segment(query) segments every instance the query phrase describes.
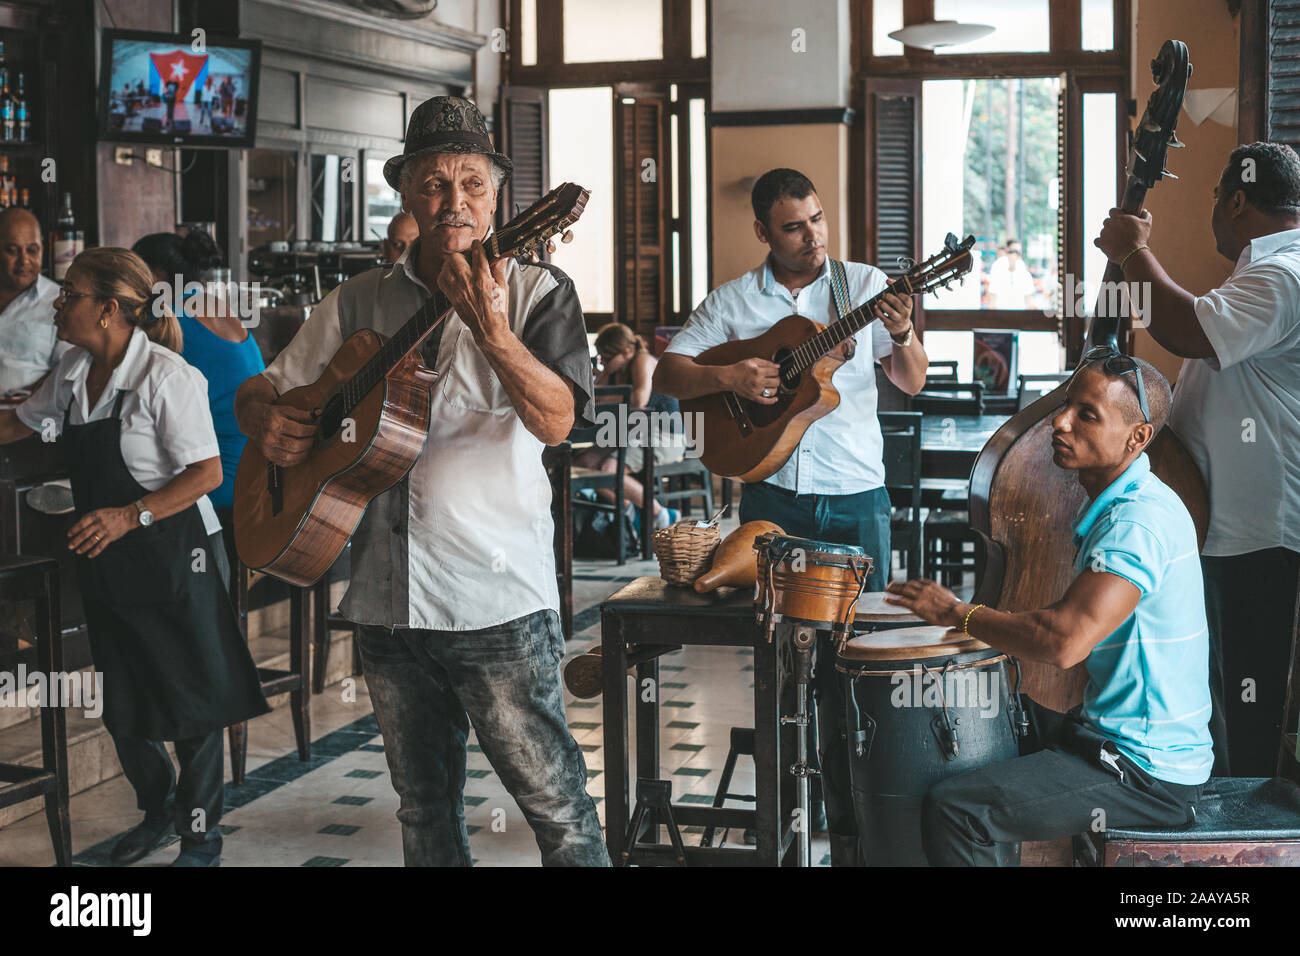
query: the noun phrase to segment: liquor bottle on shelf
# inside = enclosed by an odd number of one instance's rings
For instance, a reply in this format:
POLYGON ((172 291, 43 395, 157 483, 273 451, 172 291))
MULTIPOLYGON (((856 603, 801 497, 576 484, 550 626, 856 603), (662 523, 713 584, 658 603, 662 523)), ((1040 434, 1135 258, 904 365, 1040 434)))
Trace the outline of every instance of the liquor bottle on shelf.
POLYGON ((82 250, 83 243, 82 234, 76 228, 75 216, 72 207, 71 193, 65 191, 63 195, 63 207, 57 223, 53 245, 53 278, 57 281, 63 281, 71 263, 82 250))
POLYGON ((11 142, 16 141, 15 102, 10 93, 8 82, 8 68, 0 62, 0 141, 11 142))
POLYGON ((25 187, 20 190, 19 206, 24 209, 30 210, 31 206, 29 192, 28 188, 25 187))
POLYGON ((30 126, 29 109, 26 97, 24 73, 18 72, 17 77, 17 93, 15 111, 18 143, 26 143, 30 141, 30 126))

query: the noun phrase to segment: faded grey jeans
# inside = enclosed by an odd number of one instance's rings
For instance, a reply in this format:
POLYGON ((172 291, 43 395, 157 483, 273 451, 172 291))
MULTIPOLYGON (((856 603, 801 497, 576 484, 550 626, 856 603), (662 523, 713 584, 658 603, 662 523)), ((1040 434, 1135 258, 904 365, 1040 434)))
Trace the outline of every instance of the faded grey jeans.
MULTIPOLYGON (((363 626, 359 635, 364 671, 400 808, 396 814, 402 825, 404 859, 407 866, 470 866, 471 860, 463 803, 468 730, 472 723, 482 751, 534 831, 544 865, 610 866, 593 799, 587 794, 584 756, 567 727, 560 670, 565 645, 555 611, 545 610, 490 628, 471 631, 439 631, 363 626)), ((494 832, 489 826, 478 838, 489 838, 494 832)))

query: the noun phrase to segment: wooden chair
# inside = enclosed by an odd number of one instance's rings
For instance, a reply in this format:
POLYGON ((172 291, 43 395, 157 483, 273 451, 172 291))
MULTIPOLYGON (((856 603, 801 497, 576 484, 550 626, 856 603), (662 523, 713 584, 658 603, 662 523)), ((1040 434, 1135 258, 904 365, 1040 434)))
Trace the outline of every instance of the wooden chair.
MULTIPOLYGON (((675 502, 682 502, 682 517, 689 515, 691 501, 697 498, 701 500, 705 519, 712 517, 714 511, 713 476, 697 457, 685 457, 679 461, 656 465, 648 449, 644 457, 640 479, 645 491, 644 505, 641 511, 641 557, 647 559, 653 557, 651 539, 653 532, 653 500, 665 506, 675 502), (666 483, 667 488, 660 488, 660 482, 666 483), (698 479, 699 485, 693 484, 698 479)), ((729 479, 723 479, 724 485, 729 483, 729 479)))
POLYGON ((552 487, 552 515, 554 526, 553 547, 560 606, 561 627, 566 640, 573 637, 573 526, 570 473, 572 445, 567 440, 558 445, 544 448, 542 460, 552 487))
MULTIPOLYGON (((40 796, 44 798, 45 812, 57 865, 71 865, 71 851, 66 716, 62 700, 44 702, 40 708, 42 763, 40 768, 0 762, 0 809, 40 796)), ((46 675, 48 687, 64 670, 61 624, 58 562, 50 558, 27 556, 0 557, 0 603, 10 604, 30 600, 35 604, 34 632, 37 669, 46 675)), ((18 651, 0 656, 0 667, 16 666, 18 655, 27 649, 20 644, 18 651)))
MULTIPOLYGON (((878 412, 883 440, 882 455, 885 472, 885 484, 894 507, 891 517, 891 549, 904 552, 908 579, 920 577, 922 550, 922 532, 926 511, 922 505, 921 472, 921 439, 922 413, 914 412, 878 412)), ((892 568, 892 555, 877 557, 886 563, 887 569, 892 568)))
MULTIPOLYGON (((622 515, 625 509, 624 483, 626 460, 626 442, 619 440, 611 451, 615 459, 614 472, 605 472, 600 469, 570 465, 569 474, 571 508, 611 512, 616 530, 617 565, 626 564, 624 533, 622 515), (592 501, 578 495, 581 490, 611 489, 614 493, 615 501, 612 505, 600 500, 592 501)), ((583 450, 582 446, 594 447, 608 420, 607 416, 626 415, 631 398, 632 389, 630 385, 596 386, 597 410, 597 424, 591 428, 574 428, 567 439, 577 452, 583 450), (600 402, 599 398, 615 398, 616 402, 600 402)))
POLYGON ((927 385, 932 382, 945 382, 954 383, 958 381, 958 362, 954 360, 939 360, 929 362, 926 374, 927 385))

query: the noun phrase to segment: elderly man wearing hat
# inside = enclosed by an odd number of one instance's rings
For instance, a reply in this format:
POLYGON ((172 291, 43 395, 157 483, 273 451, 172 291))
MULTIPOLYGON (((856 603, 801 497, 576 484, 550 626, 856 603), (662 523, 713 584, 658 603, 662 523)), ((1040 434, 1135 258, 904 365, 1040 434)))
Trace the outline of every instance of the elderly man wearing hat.
POLYGON ((352 541, 351 580, 340 610, 359 625, 364 670, 396 792, 406 865, 469 865, 471 860, 463 806, 468 732, 472 724, 483 753, 526 815, 547 865, 610 865, 579 749, 567 726, 560 675, 564 641, 559 625, 549 484, 540 459, 543 446, 562 442, 575 423, 593 424, 592 381, 583 316, 571 279, 551 266, 487 260, 482 243, 490 228, 500 186, 511 171, 510 159, 494 151, 482 115, 472 103, 456 97, 434 97, 411 114, 404 153, 388 161, 383 172, 418 225, 419 235, 397 262, 354 277, 331 292, 267 371, 242 385, 235 406, 241 427, 279 465, 301 462, 312 445, 315 426, 304 413, 271 404, 279 393, 315 380, 344 339, 362 327, 390 336, 439 289, 456 311, 444 323, 440 344, 425 349, 425 362, 437 372, 426 448, 405 481, 373 500, 352 541))

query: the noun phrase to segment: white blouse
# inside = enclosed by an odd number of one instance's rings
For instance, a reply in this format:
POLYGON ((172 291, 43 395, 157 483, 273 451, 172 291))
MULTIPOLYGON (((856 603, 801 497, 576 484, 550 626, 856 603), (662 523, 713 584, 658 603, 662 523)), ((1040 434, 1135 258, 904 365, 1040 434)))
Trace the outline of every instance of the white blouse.
MULTIPOLYGON (((92 361, 90 353, 81 347, 69 348, 37 392, 16 409, 17 418, 48 440, 54 440, 61 432, 65 412, 70 406, 69 424, 78 425, 110 418, 119 391, 127 392, 122 409, 121 442, 122 457, 130 474, 150 492, 162 487, 191 464, 220 456, 208 401, 206 378, 178 354, 151 341, 143 331, 135 328, 122 362, 114 369, 94 408, 89 409, 86 382, 92 361)), ((220 523, 206 494, 197 501, 208 535, 220 530, 220 523)))

